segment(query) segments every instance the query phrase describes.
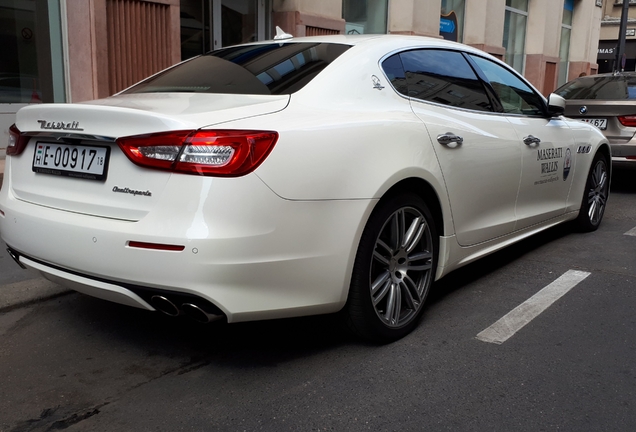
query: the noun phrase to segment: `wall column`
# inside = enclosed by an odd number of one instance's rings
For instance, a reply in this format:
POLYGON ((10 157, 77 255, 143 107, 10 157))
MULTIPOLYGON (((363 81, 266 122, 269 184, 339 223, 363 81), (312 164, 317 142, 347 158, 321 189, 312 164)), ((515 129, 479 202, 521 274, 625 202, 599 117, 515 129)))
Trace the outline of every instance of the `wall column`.
POLYGON ((482 0, 478 2, 468 0, 465 3, 465 17, 463 42, 497 57, 502 60, 505 53, 505 49, 502 45, 503 40, 505 13, 505 2, 497 0, 482 0))
POLYGON ((391 0, 389 3, 389 17, 388 32, 394 34, 399 34, 428 36, 440 38, 439 32, 440 24, 441 0, 391 0))
POLYGON ((71 102, 76 102, 107 97, 151 75, 180 61, 180 39, 179 0, 134 0, 130 1, 116 0, 67 0, 68 52, 71 102))
POLYGON ((570 51, 569 62, 568 81, 577 77, 582 73, 591 74, 595 74, 598 69, 597 59, 598 51, 598 42, 600 38, 600 32, 602 13, 602 8, 597 7, 594 2, 586 2, 581 1, 575 2, 572 27, 570 51))
POLYGON ((526 50, 525 77, 541 92, 545 95, 549 95, 556 87, 558 78, 558 66, 560 61, 559 48, 564 4, 564 0, 529 0, 526 40, 526 50))

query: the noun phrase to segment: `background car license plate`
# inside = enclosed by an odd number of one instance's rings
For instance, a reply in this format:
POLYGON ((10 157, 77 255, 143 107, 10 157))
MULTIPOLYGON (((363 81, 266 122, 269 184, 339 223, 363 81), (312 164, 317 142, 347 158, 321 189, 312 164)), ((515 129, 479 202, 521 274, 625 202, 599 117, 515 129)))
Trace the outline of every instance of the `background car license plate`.
POLYGON ((589 123, 598 128, 604 131, 607 127, 607 119, 589 118, 584 118, 586 119, 582 119, 582 121, 589 123))
POLYGON ((35 149, 32 168, 34 172, 55 175, 97 180, 103 180, 106 178, 109 155, 110 151, 110 147, 81 146, 57 143, 38 142, 35 149))

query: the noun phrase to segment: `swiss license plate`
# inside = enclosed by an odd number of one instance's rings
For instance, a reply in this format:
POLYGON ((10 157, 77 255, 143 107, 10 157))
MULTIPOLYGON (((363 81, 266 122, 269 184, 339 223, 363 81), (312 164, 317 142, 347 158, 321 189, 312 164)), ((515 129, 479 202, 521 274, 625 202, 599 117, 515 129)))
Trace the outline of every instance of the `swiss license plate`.
POLYGON ((585 119, 580 119, 583 121, 593 125, 594 126, 604 131, 607 127, 607 119, 591 118, 583 118, 585 119))
POLYGON ((110 148, 106 147, 75 145, 58 143, 38 142, 35 149, 32 168, 34 172, 54 175, 96 180, 102 180, 106 179, 110 148))

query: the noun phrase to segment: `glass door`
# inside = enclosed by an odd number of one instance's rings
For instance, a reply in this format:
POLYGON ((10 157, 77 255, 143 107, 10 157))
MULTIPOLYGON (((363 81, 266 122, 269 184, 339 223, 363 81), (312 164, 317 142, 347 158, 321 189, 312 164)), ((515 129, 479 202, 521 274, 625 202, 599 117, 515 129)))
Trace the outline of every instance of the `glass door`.
MULTIPOLYGON (((62 34, 62 15, 59 0, 40 1, 32 0, 0 0, 0 137, 6 137, 7 129, 14 123, 17 110, 29 104, 48 102, 66 102, 66 78, 64 70, 64 57, 65 53, 62 34)), ((4 159, 7 139, 0 143, 0 159, 4 159)))
POLYGON ((269 33, 266 29, 269 21, 266 11, 270 0, 180 0, 181 32, 181 42, 182 60, 216 49, 232 45, 268 39, 269 33))
POLYGON ((63 68, 63 55, 59 3, 54 1, 46 3, 33 0, 5 0, 0 2, 0 43, 2 55, 0 61, 0 104, 22 104, 48 102, 65 102, 65 86, 63 68))

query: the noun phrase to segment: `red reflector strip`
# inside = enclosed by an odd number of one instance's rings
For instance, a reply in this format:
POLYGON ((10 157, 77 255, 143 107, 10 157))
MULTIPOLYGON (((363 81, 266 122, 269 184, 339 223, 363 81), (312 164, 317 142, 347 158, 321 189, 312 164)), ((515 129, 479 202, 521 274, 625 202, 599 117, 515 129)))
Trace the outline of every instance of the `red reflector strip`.
POLYGON ((185 248, 185 246, 179 245, 174 245, 162 244, 152 243, 133 241, 129 241, 128 244, 129 247, 147 249, 157 250, 178 251, 183 251, 185 248))
POLYGON ((636 156, 627 156, 626 159, 635 160, 636 160, 636 156))

